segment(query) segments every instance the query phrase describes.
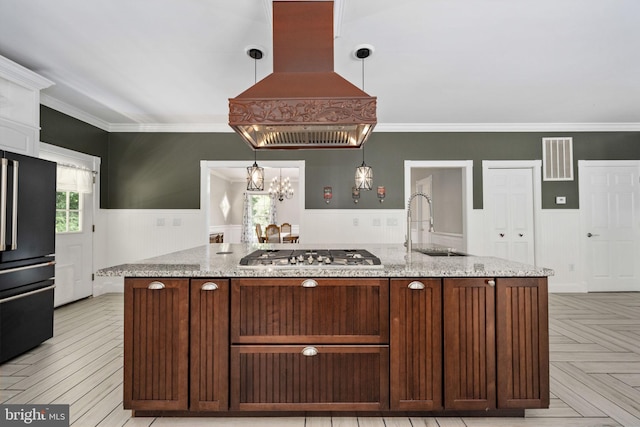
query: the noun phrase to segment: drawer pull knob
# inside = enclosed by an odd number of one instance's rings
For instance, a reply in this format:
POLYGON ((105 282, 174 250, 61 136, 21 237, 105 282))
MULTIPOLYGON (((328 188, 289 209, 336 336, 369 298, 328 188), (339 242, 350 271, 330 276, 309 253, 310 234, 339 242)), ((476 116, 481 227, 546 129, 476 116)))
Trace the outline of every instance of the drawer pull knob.
POLYGON ((315 356, 319 353, 318 352, 317 348, 310 346, 309 347, 305 347, 302 351, 302 354, 305 356, 312 357, 310 356, 315 356))
POLYGON ((418 281, 411 281, 413 282, 409 283, 408 288, 414 290, 421 290, 425 289, 425 286, 422 282, 418 281))
POLYGON ((309 288, 317 287, 318 285, 317 281, 316 281, 312 279, 307 279, 302 282, 302 287, 309 288))
POLYGON ((160 290, 165 288, 165 284, 161 282, 157 281, 153 281, 148 285, 148 289, 151 290, 160 290))
POLYGON ((204 291, 213 291, 218 289, 219 287, 216 283, 212 282, 206 282, 201 286, 201 290, 204 291))
POLYGON ((488 280, 487 283, 489 285, 492 287, 494 287, 496 283, 495 284, 495 280, 488 280))

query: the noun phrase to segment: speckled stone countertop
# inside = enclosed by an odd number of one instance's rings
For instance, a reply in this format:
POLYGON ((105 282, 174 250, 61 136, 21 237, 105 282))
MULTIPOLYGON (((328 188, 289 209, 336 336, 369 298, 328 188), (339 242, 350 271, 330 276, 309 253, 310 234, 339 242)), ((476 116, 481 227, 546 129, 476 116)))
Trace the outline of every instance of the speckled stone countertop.
MULTIPOLYGON (((383 244, 379 245, 365 244, 350 245, 336 244, 327 245, 285 244, 222 244, 205 245, 148 259, 133 263, 124 264, 102 269, 97 272, 97 276, 154 277, 325 277, 545 277, 553 275, 553 270, 492 257, 468 256, 445 257, 441 256, 430 256, 414 251, 408 256, 403 245, 383 244), (367 267, 324 266, 320 268, 292 266, 282 267, 240 267, 239 263, 241 258, 257 249, 365 249, 380 258, 383 266, 367 267)), ((415 245, 413 249, 448 250, 444 247, 433 245, 415 245)))

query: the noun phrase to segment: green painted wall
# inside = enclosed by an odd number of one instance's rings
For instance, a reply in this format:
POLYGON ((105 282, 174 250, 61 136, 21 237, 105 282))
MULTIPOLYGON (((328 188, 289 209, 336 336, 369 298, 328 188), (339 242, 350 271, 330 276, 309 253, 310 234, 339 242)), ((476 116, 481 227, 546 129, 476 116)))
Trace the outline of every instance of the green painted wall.
MULTIPOLYGON (((305 160, 306 170, 306 209, 343 209, 404 208, 404 160, 474 160, 473 204, 476 209, 482 208, 482 160, 531 160, 542 159, 542 137, 572 136, 574 143, 574 164, 576 180, 568 182, 542 182, 542 207, 546 209, 562 208, 578 209, 577 160, 640 159, 640 132, 583 132, 521 133, 512 132, 496 133, 387 133, 375 132, 368 140, 364 153, 366 163, 374 168, 374 186, 384 185, 388 195, 381 206, 374 191, 362 193, 358 205, 354 204, 351 198, 355 169, 362 161, 363 152, 359 150, 303 150, 261 151, 257 153, 258 163, 262 160, 305 160), (323 199, 323 186, 333 186, 333 200, 328 206, 323 199), (555 205, 556 195, 567 196, 567 205, 555 205)), ((117 209, 199 209, 200 191, 200 160, 247 160, 247 167, 253 162, 253 151, 234 133, 110 133, 106 144, 103 131, 90 132, 82 126, 83 132, 74 132, 78 121, 48 110, 42 117, 43 141, 103 157, 102 181, 109 184, 102 187, 102 207, 117 209)))
MULTIPOLYGON (((108 169, 108 149, 109 133, 103 130, 71 117, 45 106, 41 105, 40 110, 40 119, 41 123, 40 140, 43 142, 101 158, 101 177, 106 177, 108 169)), ((108 188, 108 179, 101 179, 101 197, 100 204, 103 208, 108 206, 107 200, 108 188)))

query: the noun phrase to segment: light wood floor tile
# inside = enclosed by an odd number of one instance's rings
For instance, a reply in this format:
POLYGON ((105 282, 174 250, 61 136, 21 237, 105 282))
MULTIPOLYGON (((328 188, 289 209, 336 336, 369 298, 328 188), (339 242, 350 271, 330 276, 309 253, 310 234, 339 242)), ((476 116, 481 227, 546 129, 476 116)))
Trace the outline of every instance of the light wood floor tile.
POLYGON ((439 425, 436 419, 432 417, 410 417, 410 420, 412 427, 439 427, 439 425))
POLYGON ((551 404, 549 409, 527 410, 525 418, 419 417, 375 417, 333 416, 319 417, 157 418, 151 417, 131 418, 131 411, 122 409, 123 307, 123 294, 110 294, 84 300, 55 309, 54 337, 42 345, 0 366, 0 402, 56 403, 70 404, 72 426, 78 427, 160 427, 164 426, 269 427, 502 427, 510 426, 569 427, 640 426, 640 293, 595 293, 591 294, 550 294, 549 299, 551 404))
POLYGON ((640 387, 640 374, 612 374, 612 376, 618 379, 628 385, 636 387, 640 387))
POLYGON ((385 417, 383 418, 385 427, 416 427, 416 424, 412 425, 412 424, 409 418, 405 417, 385 417))

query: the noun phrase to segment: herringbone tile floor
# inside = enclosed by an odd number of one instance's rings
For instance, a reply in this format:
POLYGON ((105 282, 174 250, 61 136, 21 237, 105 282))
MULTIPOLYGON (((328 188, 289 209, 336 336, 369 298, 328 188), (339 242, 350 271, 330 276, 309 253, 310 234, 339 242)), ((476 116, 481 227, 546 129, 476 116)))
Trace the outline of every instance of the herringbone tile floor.
POLYGON ((594 294, 550 294, 550 348, 551 404, 549 409, 527 410, 525 418, 344 417, 230 418, 131 418, 131 411, 122 409, 123 311, 123 294, 110 294, 84 300, 55 310, 55 336, 32 351, 0 366, 0 403, 70 403, 71 425, 78 427, 195 426, 214 425, 218 426, 347 427, 490 426, 599 426, 640 426, 640 293, 598 293, 594 294))

